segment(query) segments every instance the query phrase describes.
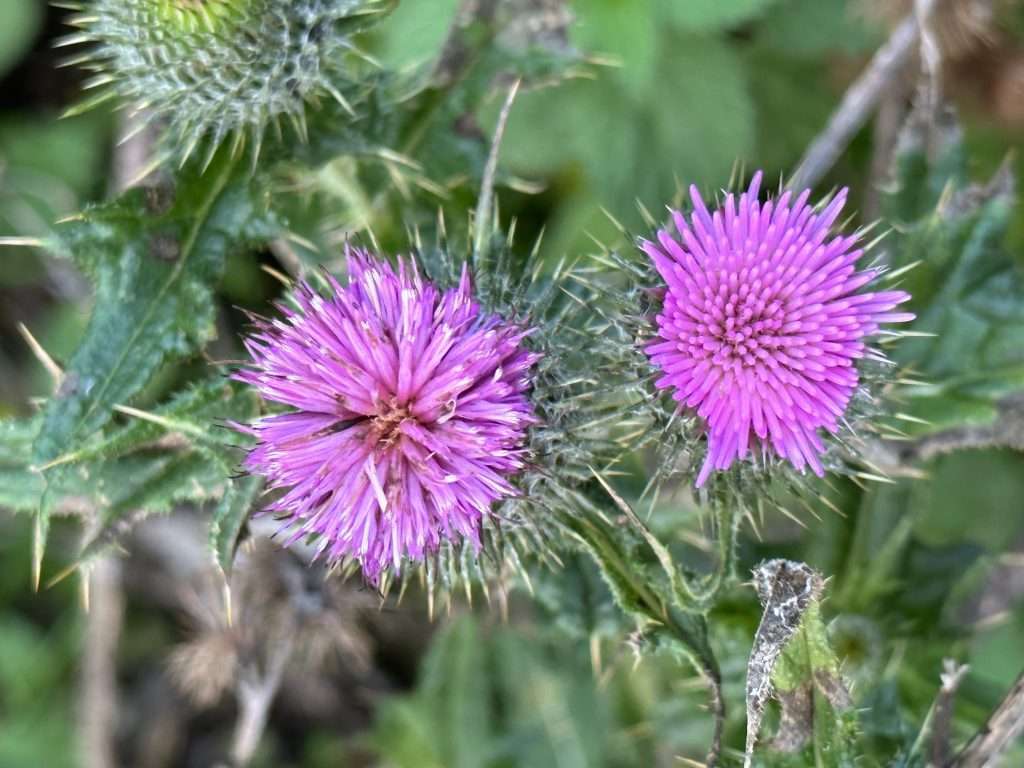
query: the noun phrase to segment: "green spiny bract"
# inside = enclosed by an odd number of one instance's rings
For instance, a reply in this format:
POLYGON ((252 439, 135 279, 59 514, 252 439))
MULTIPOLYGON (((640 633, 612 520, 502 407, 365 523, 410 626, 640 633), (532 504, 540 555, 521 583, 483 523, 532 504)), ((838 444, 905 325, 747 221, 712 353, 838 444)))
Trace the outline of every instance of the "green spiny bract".
MULTIPOLYGON (((672 398, 670 389, 655 386, 662 374, 645 350, 659 340, 656 318, 664 304, 665 280, 639 246, 620 250, 606 249, 598 258, 619 274, 617 279, 599 287, 606 297, 594 309, 605 316, 607 330, 599 339, 605 357, 616 360, 628 383, 623 391, 629 392, 633 418, 647 428, 638 431, 633 448, 653 447, 658 460, 648 488, 657 489, 665 479, 681 474, 692 483, 708 454, 707 425, 694 408, 682 407, 672 398)), ((857 362, 858 381, 835 430, 821 435, 824 449, 820 457, 824 471, 843 474, 880 475, 885 473, 872 464, 881 438, 901 436, 884 401, 900 379, 895 366, 886 356, 880 343, 865 347, 862 358, 857 362)), ((763 509, 765 501, 774 506, 795 497, 805 507, 808 499, 832 506, 805 474, 795 469, 787 458, 769 450, 755 450, 726 470, 714 471, 708 479, 705 499, 714 507, 734 507, 743 516, 763 509)), ((890 289, 903 270, 891 271, 882 263, 878 237, 860 247, 873 255, 866 269, 876 274, 876 284, 890 289)), ((882 342, 893 341, 902 333, 885 329, 880 335, 882 342)), ((644 212, 651 230, 662 228, 644 212)), ((858 231, 857 238, 865 238, 870 227, 858 231)), ((831 202, 829 198, 815 209, 820 212, 831 202)), ((622 230, 628 240, 635 241, 631 234, 622 230)))
POLYGON ((536 247, 526 255, 515 252, 512 235, 505 236, 493 229, 482 254, 470 255, 467 248, 447 242, 443 234, 435 245, 425 246, 416 236, 415 257, 432 281, 442 286, 457 286, 464 263, 468 266, 473 280, 474 297, 485 310, 533 331, 527 338, 528 347, 542 355, 534 371, 530 399, 541 422, 530 429, 528 439, 529 463, 514 481, 520 493, 497 504, 482 532, 482 552, 446 541, 425 566, 408 572, 423 576, 432 594, 436 588, 444 597, 461 586, 468 594, 474 581, 486 590, 488 581, 518 575, 528 581, 523 560, 557 564, 567 536, 564 522, 568 517, 582 515, 585 487, 593 481, 593 471, 605 471, 626 451, 615 429, 624 417, 620 402, 614 361, 606 359, 594 336, 601 329, 593 326, 586 308, 599 298, 591 284, 595 265, 561 263, 556 265, 544 264, 536 247))
POLYGON ((282 119, 291 125, 300 139, 306 136, 305 109, 325 97, 336 100, 348 110, 352 109, 343 93, 356 80, 352 35, 392 6, 385 0, 98 0, 81 6, 70 22, 81 30, 63 40, 63 44, 87 44, 90 50, 70 60, 96 72, 85 87, 99 89, 97 94, 75 109, 80 110, 115 99, 151 121, 165 123, 180 158, 187 158, 201 142, 208 142, 210 154, 227 139, 238 152, 250 141, 255 159, 269 125, 282 136, 282 119))

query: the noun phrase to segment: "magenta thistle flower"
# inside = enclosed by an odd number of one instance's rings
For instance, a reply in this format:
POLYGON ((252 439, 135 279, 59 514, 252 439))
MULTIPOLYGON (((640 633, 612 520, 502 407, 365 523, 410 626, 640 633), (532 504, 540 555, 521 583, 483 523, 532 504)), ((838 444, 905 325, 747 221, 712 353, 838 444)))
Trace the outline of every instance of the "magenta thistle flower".
POLYGON ((824 473, 820 457, 826 451, 819 430, 835 433, 860 379, 855 362, 866 354, 865 339, 878 331, 881 323, 910 321, 913 315, 892 310, 911 297, 903 291, 857 292, 879 275, 875 270, 857 271, 859 234, 831 236, 831 229, 846 200, 845 188, 820 212, 808 205, 809 189, 792 198, 788 191, 776 200, 758 203, 760 171, 738 201, 729 193, 722 208, 710 214, 695 186, 689 189, 694 208, 689 220, 679 211, 672 213, 679 238, 662 229, 655 242, 640 243, 666 284, 663 307, 657 318, 657 338, 644 350, 661 372, 655 386, 671 390, 675 401, 697 412, 706 424, 709 448, 695 485, 702 486, 713 470, 724 469, 745 458, 755 445, 788 460, 800 471, 809 466, 819 476, 824 473))
POLYGON ((246 470, 266 476, 271 488, 285 490, 267 509, 283 516, 293 542, 308 534, 318 535, 318 551, 332 563, 354 557, 373 584, 385 568, 399 569, 403 558, 421 560, 447 540, 480 547, 482 526, 497 501, 517 494, 512 479, 525 466, 527 429, 537 421, 530 399, 531 368, 540 356, 523 346, 529 331, 482 311, 471 292, 470 280, 465 268, 457 287, 443 291, 422 277, 414 263, 399 260, 397 269, 373 255, 353 249, 348 252, 348 285, 330 279, 333 294, 326 298, 304 284, 297 291, 298 312, 285 308, 285 319, 262 323, 245 344, 254 362, 236 377, 256 387, 264 398, 290 406, 291 412, 268 416, 244 428, 258 440, 245 461, 246 470))

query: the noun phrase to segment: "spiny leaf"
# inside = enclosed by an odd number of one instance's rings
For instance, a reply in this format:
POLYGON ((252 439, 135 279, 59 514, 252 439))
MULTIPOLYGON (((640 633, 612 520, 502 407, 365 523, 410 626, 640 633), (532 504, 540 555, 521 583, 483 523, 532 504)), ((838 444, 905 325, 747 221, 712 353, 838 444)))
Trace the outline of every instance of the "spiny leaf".
POLYGON ((77 566, 86 563, 111 545, 134 524, 151 515, 171 511, 175 504, 186 501, 199 501, 215 498, 224 492, 227 482, 228 466, 212 459, 208 453, 197 451, 163 453, 147 456, 137 454, 115 462, 104 462, 96 486, 102 503, 99 509, 96 527, 83 547, 77 566))
POLYGON ((594 560, 620 608, 630 615, 641 617, 646 620, 659 622, 663 620, 665 613, 663 601, 646 585, 645 580, 636 578, 641 564, 624 553, 622 543, 613 535, 610 524, 600 519, 600 515, 586 514, 578 516, 566 516, 564 524, 580 541, 594 560))
POLYGON ((161 205, 155 191, 132 191, 119 200, 85 212, 81 217, 60 226, 55 233, 57 248, 85 270, 96 285, 95 308, 84 339, 70 360, 63 389, 46 407, 43 428, 33 447, 34 459, 40 465, 75 447, 110 419, 114 405, 129 402, 167 359, 184 355, 202 346, 214 336, 215 303, 211 289, 222 275, 226 253, 247 239, 268 234, 266 218, 250 182, 233 177, 234 164, 224 156, 207 177, 186 173, 178 181, 173 204, 165 213, 151 208, 161 205))
MULTIPOLYGON (((95 207, 58 226, 52 238, 53 250, 69 257, 88 274, 96 288, 95 306, 85 336, 67 365, 64 386, 44 408, 42 428, 33 445, 32 456, 35 466, 45 466, 61 456, 81 450, 111 418, 115 406, 127 404, 155 375, 163 363, 198 350, 214 336, 215 306, 213 288, 222 275, 227 252, 251 240, 269 237, 275 228, 252 178, 236 172, 236 161, 222 153, 204 175, 194 166, 183 171, 175 181, 172 201, 164 188, 131 191, 116 201, 95 207)), ((46 486, 39 515, 40 552, 47 534, 50 515, 68 467, 57 467, 44 473, 46 486)))
POLYGON ((0 420, 0 507, 16 512, 31 512, 36 510, 43 490, 43 478, 29 468, 31 447, 41 425, 41 419, 37 416, 30 419, 8 419, 0 420))
POLYGON ((220 427, 227 421, 243 421, 253 417, 258 409, 257 396, 251 389, 225 380, 218 375, 189 386, 178 393, 167 403, 155 409, 150 413, 120 408, 129 417, 129 423, 100 437, 77 450, 63 454, 52 461, 50 467, 68 463, 116 458, 138 449, 170 433, 178 432, 191 443, 214 449, 227 447, 240 439, 240 434, 220 427))
POLYGON ((891 246, 893 268, 920 262, 903 277, 919 317, 912 330, 930 335, 907 337, 895 349, 892 357, 929 383, 910 390, 910 415, 927 423, 908 422, 908 430, 918 434, 965 424, 987 424, 997 417, 999 400, 1024 390, 1024 277, 1004 245, 1014 206, 1014 178, 1006 165, 985 186, 966 183, 966 164, 959 132, 954 125, 945 125, 936 159, 929 164, 918 127, 911 121, 903 140, 903 149, 897 160, 898 180, 886 203, 897 232, 891 246))
POLYGON ((137 418, 84 450, 92 460, 81 463, 79 455, 71 475, 97 475, 99 480, 93 484, 93 494, 98 512, 98 523, 83 551, 81 560, 86 560, 112 542, 133 523, 151 514, 169 511, 175 502, 207 500, 221 494, 221 501, 214 518, 219 544, 216 555, 233 556, 234 543, 259 484, 251 484, 249 477, 235 482, 229 479, 235 460, 232 443, 242 439, 241 435, 218 426, 219 421, 250 421, 258 411, 258 399, 249 388, 215 376, 191 386, 143 418, 137 418), (159 452, 145 449, 157 438, 176 433, 185 442, 175 451, 171 446, 160 446, 159 452), (123 476, 120 486, 111 493, 109 477, 123 476))
POLYGON ((672 594, 678 608, 684 609, 699 605, 701 601, 687 583, 684 576, 676 565, 667 547, 654 535, 626 501, 619 496, 601 474, 591 468, 593 475, 618 508, 626 517, 655 554, 670 585, 672 594))
POLYGON ((262 480, 254 476, 247 476, 236 480, 230 481, 213 513, 210 525, 210 545, 217 563, 221 570, 226 576, 230 575, 240 534, 256 500, 262 491, 262 480))

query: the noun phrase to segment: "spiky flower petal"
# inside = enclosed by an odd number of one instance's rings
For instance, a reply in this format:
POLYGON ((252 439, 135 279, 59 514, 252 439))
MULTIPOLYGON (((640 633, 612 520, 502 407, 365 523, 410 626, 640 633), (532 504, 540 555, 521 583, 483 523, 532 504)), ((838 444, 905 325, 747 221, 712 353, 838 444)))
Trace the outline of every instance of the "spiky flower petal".
POLYGON ((305 284, 296 292, 297 310, 285 309, 285 319, 266 322, 245 342, 254 362, 236 377, 256 387, 266 399, 290 406, 292 411, 266 417, 245 428, 259 441, 244 463, 249 471, 267 476, 271 487, 285 491, 268 509, 283 516, 294 540, 312 533, 319 537, 318 549, 331 562, 357 558, 368 581, 376 582, 385 568, 400 569, 403 559, 421 560, 445 541, 467 541, 479 548, 482 526, 497 501, 517 495, 512 480, 525 467, 527 431, 537 420, 530 400, 531 370, 540 357, 524 344, 529 330, 482 311, 472 292, 468 271, 464 269, 457 286, 443 291, 420 275, 414 262, 399 261, 397 270, 372 254, 353 249, 348 253, 348 285, 330 279, 331 295, 326 298, 305 284))
POLYGON ((824 474, 820 456, 826 451, 819 430, 835 433, 860 379, 855 362, 866 353, 865 339, 878 331, 882 323, 909 321, 914 315, 892 311, 911 297, 903 291, 859 292, 879 274, 873 269, 857 271, 856 264, 863 254, 859 234, 833 235, 831 230, 847 198, 844 188, 820 211, 808 205, 809 189, 794 197, 789 191, 763 204, 757 198, 762 174, 756 173, 748 190, 737 198, 729 193, 722 208, 710 213, 695 186, 689 189, 694 209, 689 219, 681 211, 672 213, 677 235, 661 229, 655 242, 640 242, 666 284, 662 309, 657 316, 657 338, 645 350, 661 374, 655 386, 669 390, 681 406, 695 410, 707 425, 708 451, 695 485, 702 486, 713 471, 725 469, 748 456, 754 445, 790 461, 795 468, 824 474))

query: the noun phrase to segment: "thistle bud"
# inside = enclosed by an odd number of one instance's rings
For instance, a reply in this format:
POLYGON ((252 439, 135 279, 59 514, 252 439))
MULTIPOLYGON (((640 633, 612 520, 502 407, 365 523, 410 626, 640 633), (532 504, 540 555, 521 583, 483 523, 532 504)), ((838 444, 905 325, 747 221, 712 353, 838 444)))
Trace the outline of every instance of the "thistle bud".
POLYGON ((87 44, 90 50, 70 60, 96 72, 85 86, 99 92, 72 111, 80 111, 112 99, 167 126, 185 159, 201 141, 209 140, 211 152, 228 139, 238 151, 248 138, 257 153, 268 125, 274 125, 280 134, 282 119, 291 125, 301 139, 305 136, 305 108, 326 96, 352 110, 342 92, 353 81, 352 34, 389 7, 379 0, 95 0, 70 19, 81 31, 65 38, 61 44, 87 44))

